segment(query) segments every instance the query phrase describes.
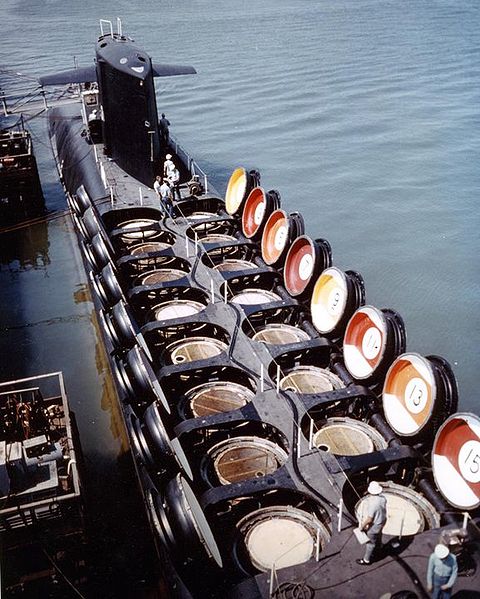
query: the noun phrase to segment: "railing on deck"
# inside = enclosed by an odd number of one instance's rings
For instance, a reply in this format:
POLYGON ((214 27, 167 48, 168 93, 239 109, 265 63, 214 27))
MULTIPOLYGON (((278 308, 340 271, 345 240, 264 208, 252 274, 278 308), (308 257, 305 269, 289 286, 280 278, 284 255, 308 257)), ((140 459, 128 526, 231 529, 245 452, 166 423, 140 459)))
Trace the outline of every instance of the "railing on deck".
POLYGON ((202 180, 205 193, 209 192, 208 191, 208 179, 207 175, 199 166, 193 159, 190 155, 177 141, 173 136, 170 136, 170 143, 174 150, 176 154, 182 161, 188 169, 192 177, 197 176, 202 180))

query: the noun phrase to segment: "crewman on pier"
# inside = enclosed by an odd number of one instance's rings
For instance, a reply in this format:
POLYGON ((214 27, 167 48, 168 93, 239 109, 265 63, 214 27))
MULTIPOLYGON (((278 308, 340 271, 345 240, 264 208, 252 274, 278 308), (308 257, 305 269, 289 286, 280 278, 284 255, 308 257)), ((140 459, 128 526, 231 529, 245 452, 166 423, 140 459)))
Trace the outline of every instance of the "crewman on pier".
POLYGON ((386 502, 386 498, 383 493, 383 487, 376 481, 371 481, 368 487, 368 495, 363 504, 363 517, 359 524, 360 531, 366 532, 368 540, 365 546, 365 553, 363 558, 355 560, 360 565, 371 565, 373 554, 378 552, 382 545, 382 532, 387 519, 386 502))

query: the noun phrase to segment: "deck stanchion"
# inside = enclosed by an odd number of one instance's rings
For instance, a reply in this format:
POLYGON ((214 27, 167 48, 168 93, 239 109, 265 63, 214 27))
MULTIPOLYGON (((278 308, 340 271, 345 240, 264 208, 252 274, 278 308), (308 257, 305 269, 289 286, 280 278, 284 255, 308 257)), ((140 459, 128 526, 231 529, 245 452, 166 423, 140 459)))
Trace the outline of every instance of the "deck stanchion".
POLYGON ((139 189, 139 194, 140 206, 143 206, 143 196, 141 187, 139 185, 138 191, 139 189))
POLYGON ((2 89, 1 94, 1 98, 4 115, 7 115, 8 113, 8 108, 6 100, 4 91, 2 89))
POLYGON ((403 532, 404 521, 405 517, 405 511, 403 511, 403 512, 400 524, 399 537, 399 541, 401 541, 403 532))
POLYGON ((342 525, 343 509, 343 499, 341 496, 339 501, 338 508, 338 520, 337 531, 340 532, 341 532, 342 525))
POLYGON ((111 206, 113 209, 114 203, 114 196, 113 189, 110 185, 110 196, 111 206))
POLYGON ((316 562, 320 561, 319 560, 320 554, 320 531, 317 527, 316 544, 316 562))
POLYGON ((313 448, 313 435, 314 425, 314 421, 311 417, 310 421, 309 430, 309 449, 312 450, 313 448))
POLYGON ((260 389, 263 394, 264 388, 264 366, 262 362, 260 369, 260 389))
POLYGON ((273 563, 272 566, 270 574, 270 580, 269 593, 269 597, 273 597, 274 585, 274 581, 276 577, 275 565, 273 563))
POLYGON ((276 384, 276 388, 278 394, 280 390, 280 366, 281 365, 277 364, 277 369, 276 384))
POLYGON ((212 278, 210 279, 211 295, 211 299, 213 305, 215 303, 214 286, 214 282, 212 278))
POLYGON ((42 97, 43 95, 43 99, 44 109, 47 110, 48 110, 48 106, 45 92, 42 88, 41 93, 42 97))

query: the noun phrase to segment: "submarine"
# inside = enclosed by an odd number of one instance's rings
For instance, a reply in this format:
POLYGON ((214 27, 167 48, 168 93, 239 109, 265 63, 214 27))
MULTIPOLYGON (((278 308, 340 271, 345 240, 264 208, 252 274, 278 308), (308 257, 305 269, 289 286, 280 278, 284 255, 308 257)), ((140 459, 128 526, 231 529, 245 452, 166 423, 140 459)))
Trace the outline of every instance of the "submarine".
POLYGON ((335 267, 330 242, 307 236, 302 214, 284 209, 279 191, 263 189, 258 169, 235 167, 223 196, 211 187, 207 176, 173 136, 166 143, 159 130, 154 77, 194 75, 194 67, 157 64, 122 31, 121 22, 101 21, 94 65, 41 77, 41 85, 78 85, 78 102, 49 109, 49 132, 82 255, 130 443, 138 481, 163 572, 170 584, 170 596, 186 598, 341 597, 428 597, 426 574, 429 557, 437 544, 445 544, 459 562, 455 590, 467 596, 480 588, 479 556, 480 478, 480 420, 477 415, 458 411, 458 392, 454 372, 444 357, 408 351, 406 326, 399 312, 367 304, 365 283, 360 273, 335 267), (370 484, 380 483, 388 509, 382 544, 368 568, 356 562, 364 552, 354 532, 364 514, 370 484), (180 196, 167 214, 152 186, 168 153, 180 171, 180 196))

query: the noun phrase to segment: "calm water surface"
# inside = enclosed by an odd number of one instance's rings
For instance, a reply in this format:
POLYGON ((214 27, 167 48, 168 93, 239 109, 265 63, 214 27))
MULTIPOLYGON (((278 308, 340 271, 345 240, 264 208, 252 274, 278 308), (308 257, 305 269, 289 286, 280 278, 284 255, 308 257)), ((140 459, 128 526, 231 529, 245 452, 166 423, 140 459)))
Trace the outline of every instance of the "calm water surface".
MULTIPOLYGON (((284 209, 304 213, 308 234, 331 241, 335 266, 360 271, 365 278, 368 304, 396 309, 406 321, 409 351, 441 355, 452 364, 459 383, 461 409, 479 412, 476 374, 479 370, 479 275, 478 192, 480 188, 480 6, 477 1, 267 0, 258 3, 228 0, 123 1, 98 3, 91 0, 72 3, 54 0, 2 1, 0 11, 3 25, 0 65, 33 76, 72 67, 74 55, 82 66, 92 63, 99 18, 122 17, 125 30, 159 62, 194 64, 199 75, 157 80, 159 110, 165 111, 179 140, 197 159, 222 193, 234 167, 259 168, 264 188, 280 190, 284 209)), ((79 419, 80 432, 93 477, 108 473, 113 462, 119 467, 126 447, 123 429, 105 383, 105 373, 77 249, 71 244, 68 220, 59 219, 3 240, 0 277, 0 378, 60 369, 65 371, 71 398, 79 419)), ((52 211, 66 207, 50 154, 43 116, 31 122, 48 208, 52 211)))

